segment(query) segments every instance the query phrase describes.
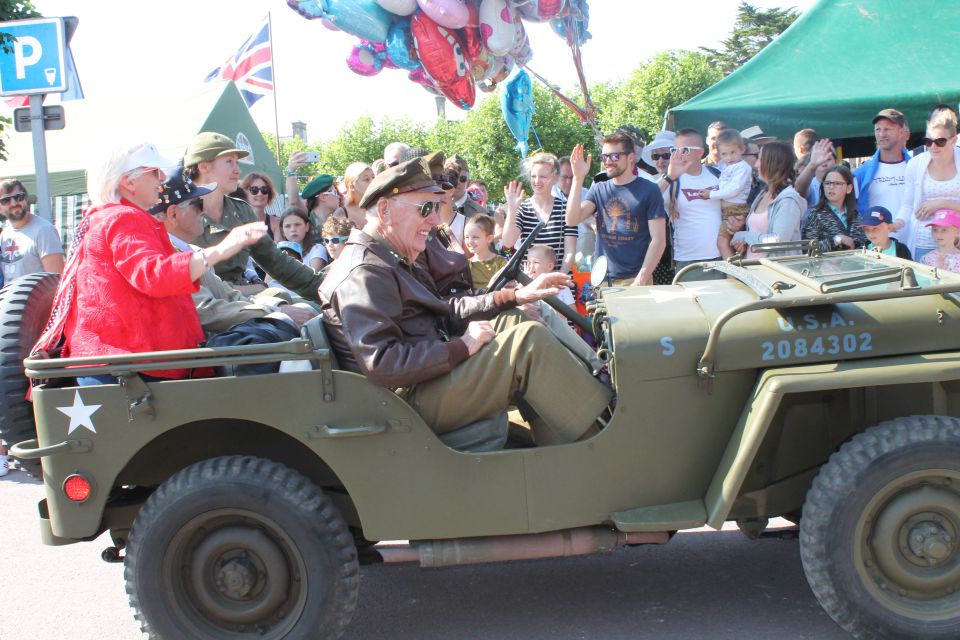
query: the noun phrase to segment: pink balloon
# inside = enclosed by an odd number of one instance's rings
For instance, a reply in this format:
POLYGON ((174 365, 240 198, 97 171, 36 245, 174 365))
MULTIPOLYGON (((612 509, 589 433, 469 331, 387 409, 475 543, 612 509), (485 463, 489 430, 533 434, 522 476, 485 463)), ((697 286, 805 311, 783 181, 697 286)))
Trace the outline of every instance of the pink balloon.
POLYGON ((482 0, 479 9, 480 26, 483 43, 493 56, 501 56, 507 54, 514 45, 516 34, 513 13, 505 0, 482 0))
POLYGON ((423 12, 435 22, 441 26, 450 29, 460 29, 467 25, 469 20, 469 10, 466 0, 417 0, 417 2, 423 12))

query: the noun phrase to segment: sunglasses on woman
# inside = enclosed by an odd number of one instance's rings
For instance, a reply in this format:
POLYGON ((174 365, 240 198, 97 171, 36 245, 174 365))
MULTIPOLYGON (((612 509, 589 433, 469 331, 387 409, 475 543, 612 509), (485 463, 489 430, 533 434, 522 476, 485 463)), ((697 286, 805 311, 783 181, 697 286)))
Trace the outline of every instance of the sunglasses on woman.
POLYGON ((270 192, 268 186, 252 186, 247 189, 253 195, 257 195, 261 194, 265 195, 269 195, 270 192))
POLYGON ((321 238, 322 244, 333 245, 338 245, 346 242, 348 238, 347 236, 326 236, 321 238))
POLYGON ((934 145, 941 148, 945 146, 950 139, 942 137, 933 139, 927 137, 923 137, 921 141, 925 147, 930 147, 934 145))
POLYGON ((438 201, 430 201, 419 204, 397 200, 397 204, 403 204, 417 208, 419 214, 422 218, 426 218, 435 212, 439 213, 441 203, 438 201))

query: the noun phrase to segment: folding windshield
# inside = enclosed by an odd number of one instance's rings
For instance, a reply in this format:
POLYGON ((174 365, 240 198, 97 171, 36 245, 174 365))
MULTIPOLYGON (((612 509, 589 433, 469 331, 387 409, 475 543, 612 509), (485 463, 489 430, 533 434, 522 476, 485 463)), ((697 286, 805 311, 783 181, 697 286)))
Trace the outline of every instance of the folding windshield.
POLYGON ((854 252, 841 252, 819 256, 801 256, 760 261, 784 275, 789 275, 802 284, 821 293, 830 293, 849 290, 898 291, 941 287, 946 284, 960 284, 960 275, 942 271, 938 273, 923 265, 891 258, 877 253, 863 250, 854 252))

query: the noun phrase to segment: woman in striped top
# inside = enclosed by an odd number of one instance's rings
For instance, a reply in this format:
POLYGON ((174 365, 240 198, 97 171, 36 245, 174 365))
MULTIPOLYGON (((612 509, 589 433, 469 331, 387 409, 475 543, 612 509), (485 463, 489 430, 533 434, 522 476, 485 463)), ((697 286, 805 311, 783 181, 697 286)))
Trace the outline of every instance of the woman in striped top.
POLYGON ((557 256, 555 270, 568 274, 572 268, 577 238, 577 227, 565 224, 566 201, 562 196, 554 197, 552 189, 559 171, 559 164, 555 155, 547 153, 539 153, 525 160, 524 169, 529 178, 533 195, 526 199, 522 184, 518 181, 511 182, 504 189, 507 207, 502 239, 504 247, 512 247, 521 244, 539 222, 546 221, 546 225, 536 238, 537 244, 545 244, 553 248, 557 256))

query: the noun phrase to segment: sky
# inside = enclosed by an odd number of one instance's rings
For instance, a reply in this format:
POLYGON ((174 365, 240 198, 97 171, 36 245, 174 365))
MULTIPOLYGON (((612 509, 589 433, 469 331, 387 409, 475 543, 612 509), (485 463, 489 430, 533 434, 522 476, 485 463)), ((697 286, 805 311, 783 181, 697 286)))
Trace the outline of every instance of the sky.
MULTIPOLYGON (((45 16, 77 16, 80 24, 71 44, 86 99, 112 104, 127 103, 134 109, 137 100, 176 100, 178 88, 199 85, 207 74, 235 53, 268 11, 272 20, 276 111, 269 95, 255 103, 250 111, 261 130, 290 136, 292 121, 306 122, 309 142, 332 139, 340 128, 366 113, 378 121, 386 117, 428 122, 436 118, 435 98, 407 79, 404 71, 386 69, 377 76, 364 77, 349 71, 345 61, 357 39, 347 33, 330 31, 318 22, 304 19, 286 5, 285 0, 165 0, 161 3, 112 0, 34 0, 34 6, 45 16)), ((623 79, 644 60, 665 49, 696 49, 700 46, 715 47, 732 29, 740 0, 671 0, 665 3, 636 0, 590 0, 590 31, 593 37, 581 49, 587 83, 623 79)), ((576 72, 566 43, 545 24, 526 25, 534 55, 529 67, 563 89, 577 85, 576 72)), ((791 6, 805 12, 816 0, 752 0, 751 4, 763 8, 791 6)), ((463 118, 464 112, 447 102, 447 119, 463 118)), ((478 101, 490 97, 478 91, 478 101)))

